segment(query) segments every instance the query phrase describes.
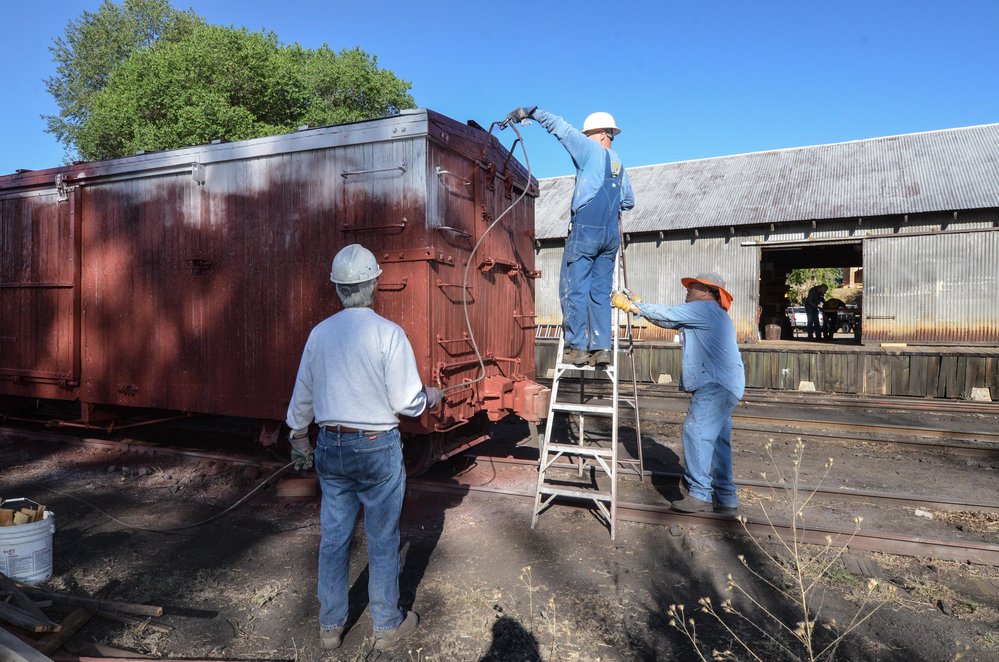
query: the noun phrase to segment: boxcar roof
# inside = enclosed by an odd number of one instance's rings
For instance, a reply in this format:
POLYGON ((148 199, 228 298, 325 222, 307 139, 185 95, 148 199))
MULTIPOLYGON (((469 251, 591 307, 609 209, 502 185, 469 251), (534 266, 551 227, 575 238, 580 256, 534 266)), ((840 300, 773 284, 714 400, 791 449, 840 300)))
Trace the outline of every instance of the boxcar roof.
MULTIPOLYGON (((636 208, 624 216, 625 232, 651 232, 722 226, 735 226, 999 207, 999 123, 821 145, 627 168, 636 198, 636 208)), ((536 236, 540 239, 565 237, 574 175, 540 180, 541 194, 536 204, 536 236)), ((621 144, 621 154, 627 164, 627 145, 621 144)))
MULTIPOLYGON (((393 115, 326 127, 306 127, 294 132, 235 142, 221 142, 139 154, 101 161, 83 162, 39 170, 28 170, 0 176, 0 194, 26 189, 53 186, 57 176, 75 181, 99 177, 130 177, 146 172, 185 169, 233 160, 262 158, 268 156, 357 144, 404 139, 413 137, 438 138, 441 129, 448 133, 458 133, 481 143, 483 132, 428 109, 407 109, 393 115)), ((511 168, 523 179, 527 172, 519 162, 511 160, 511 168)), ((494 135, 487 138, 493 147, 507 153, 494 135)))

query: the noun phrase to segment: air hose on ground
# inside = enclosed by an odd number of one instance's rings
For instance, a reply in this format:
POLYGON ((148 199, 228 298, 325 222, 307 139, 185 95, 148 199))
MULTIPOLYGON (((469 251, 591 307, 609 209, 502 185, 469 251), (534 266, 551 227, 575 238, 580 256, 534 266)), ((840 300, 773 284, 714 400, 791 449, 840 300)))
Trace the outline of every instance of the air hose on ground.
POLYGON ((295 464, 295 460, 283 466, 262 481, 248 493, 223 511, 203 520, 182 526, 162 529, 136 526, 119 519, 97 506, 77 496, 54 489, 40 483, 31 482, 27 484, 33 485, 49 492, 75 500, 91 508, 104 515, 113 521, 129 529, 146 532, 171 534, 200 527, 220 519, 233 511, 252 497, 295 464))

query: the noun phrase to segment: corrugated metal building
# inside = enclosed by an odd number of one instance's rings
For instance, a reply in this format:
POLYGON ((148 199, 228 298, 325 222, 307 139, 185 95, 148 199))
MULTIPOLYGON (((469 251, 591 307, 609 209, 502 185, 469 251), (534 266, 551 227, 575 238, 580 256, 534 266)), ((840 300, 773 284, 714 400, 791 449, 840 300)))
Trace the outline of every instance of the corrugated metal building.
MULTIPOLYGON (((828 267, 862 267, 864 280, 863 343, 896 342, 999 345, 999 124, 985 125, 649 166, 627 168, 638 204, 623 218, 629 285, 647 300, 668 304, 682 303, 684 292, 679 277, 712 270, 724 275, 735 298, 732 314, 741 343, 758 342, 760 322, 782 315, 785 276, 791 268, 828 267)), ((542 180, 536 208, 537 264, 544 272, 536 297, 540 324, 560 324, 557 283, 574 176, 542 180)), ((671 337, 649 328, 646 337, 671 337)), ((627 164, 627 143, 622 143, 619 149, 627 164)))

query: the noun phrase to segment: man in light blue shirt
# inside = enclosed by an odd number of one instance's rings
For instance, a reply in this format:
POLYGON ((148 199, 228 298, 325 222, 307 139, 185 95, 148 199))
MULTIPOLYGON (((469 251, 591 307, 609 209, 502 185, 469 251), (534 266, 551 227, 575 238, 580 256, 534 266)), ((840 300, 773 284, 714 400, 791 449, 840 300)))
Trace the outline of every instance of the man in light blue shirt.
POLYGON ((728 313, 733 298, 725 288, 725 282, 717 273, 709 272, 680 280, 687 291, 685 303, 677 306, 666 306, 641 302, 636 304, 625 293, 615 292, 611 300, 614 306, 647 319, 658 326, 682 330, 684 342, 680 388, 691 393, 691 400, 683 426, 684 476, 689 490, 682 500, 673 502, 673 508, 682 512, 714 511, 734 514, 739 504, 733 477, 731 443, 731 420, 734 409, 745 392, 745 371, 736 340, 734 325, 728 313))
POLYGON ((581 132, 559 116, 538 108, 517 108, 509 116, 509 120, 535 119, 566 148, 576 168, 576 180, 571 205, 571 219, 562 262, 559 289, 566 349, 561 361, 574 364, 607 365, 611 360, 611 312, 609 303, 616 255, 620 245, 619 214, 634 207, 634 197, 626 172, 611 145, 620 131, 610 113, 596 112, 587 117, 581 132))

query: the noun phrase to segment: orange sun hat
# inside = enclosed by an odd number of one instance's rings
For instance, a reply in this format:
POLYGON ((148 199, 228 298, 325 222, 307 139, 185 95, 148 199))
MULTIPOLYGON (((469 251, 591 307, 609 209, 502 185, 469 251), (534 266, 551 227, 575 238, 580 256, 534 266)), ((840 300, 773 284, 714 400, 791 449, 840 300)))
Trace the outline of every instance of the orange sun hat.
POLYGON ((700 274, 695 278, 687 277, 681 279, 681 283, 685 288, 690 286, 693 283, 698 283, 715 288, 719 291, 719 303, 723 309, 727 311, 730 309, 733 299, 732 295, 724 288, 726 284, 724 280, 719 274, 712 272, 705 272, 700 274))

